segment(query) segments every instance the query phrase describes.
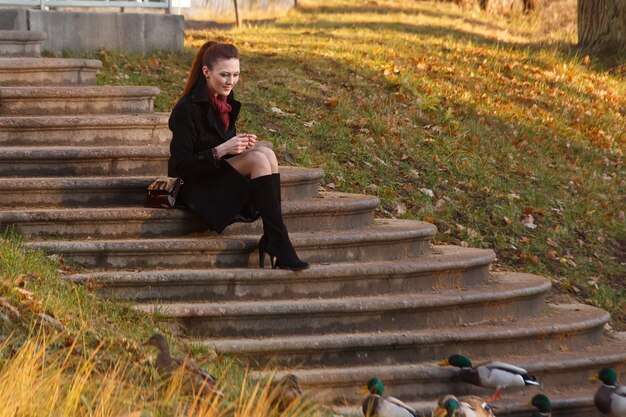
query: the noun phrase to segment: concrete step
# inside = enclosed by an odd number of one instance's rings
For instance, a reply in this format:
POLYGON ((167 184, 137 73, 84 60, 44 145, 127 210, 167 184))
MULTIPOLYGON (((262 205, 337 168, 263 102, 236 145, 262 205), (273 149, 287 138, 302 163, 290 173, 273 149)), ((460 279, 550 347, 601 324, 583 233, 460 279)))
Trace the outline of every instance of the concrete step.
POLYGON ((167 123, 170 115, 163 113, 146 113, 142 114, 112 114, 47 117, 49 116, 0 117, 0 146, 132 146, 159 145, 168 146, 171 136, 167 123))
MULTIPOLYGON (((38 177, 0 178, 0 209, 50 207, 58 206, 67 207, 136 206, 143 205, 148 184, 156 177, 152 176, 134 176, 112 177, 38 177)), ((309 199, 317 196, 319 182, 323 175, 323 170, 315 169, 281 166, 281 191, 283 200, 309 199)))
POLYGON ((47 36, 45 32, 31 31, 7 30, 0 30, 0 56, 5 57, 36 57, 40 56, 41 50, 41 45, 47 36))
MULTIPOLYGON (((218 268, 251 267, 258 265, 257 245, 260 235, 222 236, 208 234, 181 238, 66 241, 28 241, 26 245, 62 254, 67 261, 89 268, 117 269, 172 268, 218 268)), ((397 260, 422 256, 430 251, 430 240, 437 230, 434 225, 428 223, 405 220, 382 220, 371 226, 328 233, 327 231, 290 233, 291 239, 300 257, 312 263, 364 261, 397 260)))
MULTIPOLYGON (((595 391, 585 387, 575 387, 565 390, 554 387, 540 390, 529 388, 525 390, 502 395, 500 400, 491 404, 495 407, 494 414, 498 417, 531 417, 536 409, 529 405, 531 398, 538 393, 543 393, 551 399, 553 409, 551 415, 553 417, 604 417, 597 410, 592 402, 595 391)), ((347 417, 363 417, 361 406, 337 406, 332 408, 333 415, 347 417)), ((433 417, 432 410, 436 409, 436 398, 430 401, 416 402, 407 401, 408 405, 419 411, 426 417, 433 417)), ((483 394, 483 398, 491 394, 483 394)), ((395 396, 392 392, 388 395, 395 396)))
POLYGON ((166 174, 169 151, 167 147, 148 146, 126 147, 71 147, 0 147, 0 175, 7 177, 42 176, 100 176, 104 175, 121 176, 152 175, 157 176, 166 174))
POLYGON ((550 397, 553 409, 550 417, 604 417, 598 411, 593 403, 593 396, 596 390, 582 389, 570 389, 565 392, 557 388, 540 391, 532 390, 522 398, 511 396, 505 396, 495 405, 499 408, 496 411, 498 417, 526 417, 531 416, 536 409, 528 404, 534 395, 538 393, 544 393, 550 397))
POLYGON ((0 209, 51 207, 59 206, 66 207, 99 207, 117 205, 135 206, 143 204, 148 186, 155 176, 138 176, 110 177, 34 177, 0 178, 0 209))
MULTIPOLYGON (((434 362, 417 362, 395 365, 384 365, 373 364, 348 368, 340 367, 316 368, 289 370, 297 375, 302 388, 312 397, 327 404, 359 404, 363 397, 356 392, 371 376, 377 376, 384 382, 386 394, 414 402, 433 400, 447 394, 489 396, 492 392, 488 389, 471 385, 460 380, 458 368, 448 367, 440 367, 434 362)), ((588 381, 588 377, 598 372, 602 367, 607 366, 626 371, 626 333, 617 333, 613 336, 607 336, 600 345, 584 346, 572 351, 556 351, 526 355, 497 355, 490 357, 479 357, 471 358, 475 364, 490 360, 498 360, 521 366, 538 378, 542 386, 534 389, 541 390, 557 387, 566 390, 586 387, 590 392, 597 388, 597 384, 588 381)), ((530 398, 531 387, 509 388, 503 391, 504 395, 515 394, 530 398)))
POLYGON ((327 335, 323 338, 318 335, 296 335, 259 338, 198 339, 197 343, 222 354, 227 354, 247 362, 252 366, 264 367, 268 365, 296 367, 331 366, 356 366, 373 363, 382 364, 394 364, 438 360, 460 351, 469 356, 489 355, 532 354, 576 348, 600 343, 603 339, 603 328, 610 318, 607 312, 597 308, 580 304, 553 306, 543 317, 524 318, 514 322, 506 321, 469 326, 409 331, 385 331, 386 323, 380 323, 380 331, 365 333, 338 333, 327 335))
POLYGON ((489 282, 467 290, 448 289, 425 292, 317 299, 211 302, 142 303, 134 307, 145 312, 158 312, 160 319, 189 335, 199 337, 217 335, 221 337, 261 337, 295 335, 326 335, 338 332, 373 332, 381 329, 381 323, 385 324, 385 331, 397 331, 427 329, 456 326, 470 326, 494 320, 517 320, 524 317, 537 316, 542 312, 546 294, 551 288, 550 280, 535 275, 516 273, 501 273, 495 275, 489 282))
POLYGON ((154 99, 161 91, 155 87, 117 86, 75 86, 57 87, 0 87, 0 116, 14 116, 45 115, 49 116, 87 114, 127 114, 152 112, 154 99))
POLYGON ((29 58, 21 57, 19 58, 0 58, 0 86, 56 86, 79 85, 94 85, 96 81, 96 74, 103 64, 98 60, 78 59, 38 58, 29 58))
MULTIPOLYGON (((0 224, 14 227, 24 234, 32 238, 94 238, 103 239, 149 237, 182 236, 190 233, 206 231, 207 225, 193 213, 184 209, 152 209, 140 207, 105 207, 101 208, 26 209, 0 211, 0 224)), ((283 202, 283 216, 289 230, 293 232, 343 229, 363 227, 373 222, 375 209, 379 203, 378 198, 365 195, 326 192, 313 199, 288 201, 283 202)), ((262 225, 260 220, 253 223, 236 223, 226 229, 225 235, 262 233, 262 225)))
POLYGON ((101 295, 120 300, 148 301, 153 300, 171 301, 194 300, 257 300, 337 297, 338 293, 344 296, 362 296, 380 294, 395 294, 453 288, 472 287, 488 280, 490 262, 495 260, 494 251, 450 246, 436 246, 431 253, 415 260, 357 263, 339 263, 319 265, 294 275, 291 271, 252 268, 240 269, 201 269, 88 272, 67 276, 66 279, 76 282, 90 282, 101 295))
MULTIPOLYGON (((62 177, 0 178, 0 208, 29 208, 62 206, 67 207, 138 206, 142 206, 146 195, 146 189, 155 176, 146 177, 128 176, 126 177, 62 177)), ((319 169, 284 167, 280 167, 281 175, 281 191, 283 200, 295 200, 313 198, 318 194, 319 181, 324 175, 323 171, 319 169)))

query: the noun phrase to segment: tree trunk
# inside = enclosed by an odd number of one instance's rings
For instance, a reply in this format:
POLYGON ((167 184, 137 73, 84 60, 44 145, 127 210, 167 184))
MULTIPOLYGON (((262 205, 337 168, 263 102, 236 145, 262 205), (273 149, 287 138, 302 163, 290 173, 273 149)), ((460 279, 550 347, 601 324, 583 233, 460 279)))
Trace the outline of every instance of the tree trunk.
POLYGON ((238 7, 238 0, 233 0, 235 12, 236 21, 236 25, 237 27, 241 27, 241 20, 238 7))
POLYGON ((578 0, 577 10, 578 18, 578 42, 581 47, 595 52, 614 53, 622 50, 626 51, 626 0, 578 0))
POLYGON ((479 4, 482 9, 495 14, 504 14, 506 15, 522 13, 528 13, 538 8, 539 6, 540 0, 479 0, 479 4))

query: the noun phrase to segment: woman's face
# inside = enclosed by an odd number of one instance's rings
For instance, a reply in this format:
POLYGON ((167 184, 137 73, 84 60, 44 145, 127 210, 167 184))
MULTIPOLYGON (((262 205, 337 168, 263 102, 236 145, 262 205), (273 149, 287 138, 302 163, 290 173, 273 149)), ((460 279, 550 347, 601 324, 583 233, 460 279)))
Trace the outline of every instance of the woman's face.
POLYGON ((230 59, 221 59, 214 63, 212 70, 205 66, 202 67, 203 74, 206 78, 209 89, 215 94, 217 93, 226 96, 228 96, 232 89, 238 81, 240 72, 239 60, 235 58, 230 59))

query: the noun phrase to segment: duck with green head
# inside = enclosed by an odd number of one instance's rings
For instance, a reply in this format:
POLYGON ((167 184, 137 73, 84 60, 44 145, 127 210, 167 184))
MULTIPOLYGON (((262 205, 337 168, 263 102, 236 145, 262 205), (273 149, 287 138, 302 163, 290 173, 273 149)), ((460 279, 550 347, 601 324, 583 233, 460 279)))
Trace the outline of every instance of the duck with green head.
POLYGON ((546 395, 542 394, 536 394, 531 400, 531 405, 535 407, 532 417, 552 417, 552 405, 550 399, 546 395))
POLYGON ((473 366, 471 360, 464 355, 454 354, 447 359, 439 363, 440 366, 450 365, 460 368, 460 376, 463 381, 475 385, 496 389, 493 395, 485 400, 489 402, 495 401, 499 399, 501 389, 514 386, 540 385, 534 376, 528 374, 525 369, 503 362, 493 361, 473 366))
POLYGON ((470 396, 456 397, 452 395, 447 395, 439 399, 438 406, 433 415, 435 417, 495 417, 491 407, 485 400, 477 396, 470 396))
POLYGON ((606 368, 601 369, 597 376, 590 378, 595 381, 599 380, 603 383, 596 392, 594 398, 594 403, 597 409, 603 414, 610 417, 626 417, 626 386, 621 386, 617 385, 617 372, 612 368, 606 368))
POLYGON ((383 397, 384 387, 383 383, 379 378, 375 377, 369 380, 366 386, 361 389, 359 393, 369 393, 363 402, 362 407, 364 417, 414 417, 423 415, 401 401, 391 396, 383 397))

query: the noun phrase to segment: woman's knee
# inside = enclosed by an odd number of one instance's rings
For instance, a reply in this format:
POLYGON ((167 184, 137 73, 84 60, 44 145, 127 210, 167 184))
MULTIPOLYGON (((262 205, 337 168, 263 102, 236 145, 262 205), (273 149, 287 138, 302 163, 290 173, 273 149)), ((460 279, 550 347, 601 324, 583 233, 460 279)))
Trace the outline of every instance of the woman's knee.
POLYGON ((254 149, 246 154, 248 163, 251 165, 252 176, 264 175, 271 174, 272 166, 267 156, 263 152, 259 152, 254 149))
POLYGON ((276 171, 278 167, 278 163, 277 158, 274 152, 271 148, 265 147, 257 147, 253 150, 256 152, 260 152, 266 157, 270 164, 272 171, 274 172, 276 171))
POLYGON ((230 165, 242 175, 255 177, 261 175, 266 175, 271 173, 271 166, 267 158, 264 154, 257 152, 251 151, 232 157, 227 160, 230 165))

